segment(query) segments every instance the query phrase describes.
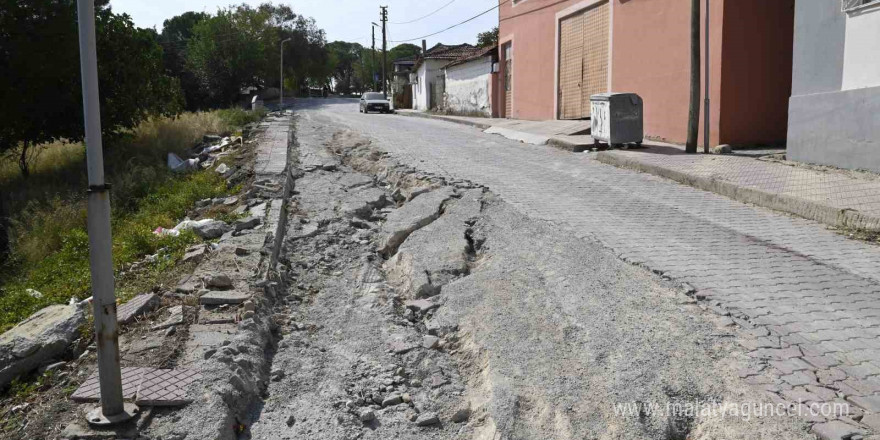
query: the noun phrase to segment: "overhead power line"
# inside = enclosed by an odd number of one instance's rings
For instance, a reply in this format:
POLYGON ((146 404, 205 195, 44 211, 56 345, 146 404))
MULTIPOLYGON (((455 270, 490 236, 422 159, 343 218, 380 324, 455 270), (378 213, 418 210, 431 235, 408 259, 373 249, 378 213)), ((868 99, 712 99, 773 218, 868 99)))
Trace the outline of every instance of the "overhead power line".
POLYGON ((456 1, 457 0, 452 0, 439 8, 428 14, 410 21, 400 22, 389 22, 389 24, 401 25, 413 23, 421 20, 425 18, 429 17, 442 10, 456 1))
POLYGON ((414 38, 402 40, 390 41, 388 42, 395 43, 401 43, 415 41, 437 35, 469 22, 499 8, 501 6, 509 2, 511 0, 505 0, 497 5, 483 12, 458 23, 436 32, 426 35, 414 38))

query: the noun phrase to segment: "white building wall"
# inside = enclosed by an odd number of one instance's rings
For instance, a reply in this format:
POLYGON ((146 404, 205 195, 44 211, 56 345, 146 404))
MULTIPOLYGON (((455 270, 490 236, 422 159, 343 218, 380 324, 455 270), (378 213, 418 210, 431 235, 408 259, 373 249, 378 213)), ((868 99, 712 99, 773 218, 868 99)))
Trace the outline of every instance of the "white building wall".
POLYGON ((446 105, 448 110, 459 113, 479 113, 491 117, 491 100, 490 91, 492 62, 491 57, 484 57, 451 67, 446 69, 446 105))
POLYGON ((417 83, 413 83, 413 110, 425 111, 429 110, 428 106, 429 100, 429 93, 428 82, 437 82, 437 77, 442 75, 442 67, 450 61, 443 60, 433 60, 429 59, 422 63, 419 67, 416 73, 417 83))
POLYGON ((842 90, 848 90, 880 86, 880 3, 859 10, 847 13, 842 90))

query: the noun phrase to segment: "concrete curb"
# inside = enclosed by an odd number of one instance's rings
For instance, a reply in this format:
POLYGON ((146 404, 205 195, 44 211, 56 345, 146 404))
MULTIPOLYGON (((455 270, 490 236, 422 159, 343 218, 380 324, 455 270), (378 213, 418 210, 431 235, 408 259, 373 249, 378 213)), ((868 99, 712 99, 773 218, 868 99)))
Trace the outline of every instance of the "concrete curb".
POLYGON ((620 168, 629 169, 659 176, 699 189, 719 194, 738 201, 792 214, 838 228, 848 228, 872 231, 880 231, 880 217, 866 215, 852 209, 834 207, 786 195, 771 193, 751 188, 743 187, 730 182, 691 175, 676 170, 642 162, 616 154, 612 151, 603 151, 596 154, 596 159, 600 162, 620 168))
POLYGON ((591 145, 579 144, 573 143, 560 138, 550 137, 547 143, 550 146, 566 151, 578 153, 583 152, 587 150, 592 147, 591 145))
POLYGON ((419 112, 401 112, 399 111, 395 113, 402 116, 440 120, 478 128, 485 131, 490 134, 498 134, 508 139, 520 141, 535 145, 546 145, 566 151, 573 152, 583 152, 591 147, 588 145, 576 144, 560 138, 552 137, 545 137, 538 135, 501 128, 495 128, 494 131, 486 131, 494 128, 494 126, 487 124, 447 117, 445 116, 419 112), (522 136, 530 136, 543 138, 537 143, 528 141, 522 136), (523 133, 519 136, 515 133, 523 133))
POLYGON ((478 128, 484 130, 491 128, 493 125, 480 123, 464 120, 448 117, 441 115, 436 115, 427 113, 411 111, 402 112, 397 110, 394 114, 410 117, 416 117, 428 119, 433 119, 445 121, 478 128))

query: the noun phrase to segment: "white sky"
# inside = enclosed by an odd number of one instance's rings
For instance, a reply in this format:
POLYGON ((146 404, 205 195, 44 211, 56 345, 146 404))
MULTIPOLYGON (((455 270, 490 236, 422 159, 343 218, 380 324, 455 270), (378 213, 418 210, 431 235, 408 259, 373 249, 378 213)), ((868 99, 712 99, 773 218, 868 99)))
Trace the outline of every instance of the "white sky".
MULTIPOLYGON (((295 13, 315 18, 318 26, 326 31, 328 42, 339 40, 359 43, 368 47, 371 43, 370 35, 371 22, 379 23, 379 5, 389 6, 389 23, 410 21, 426 15, 450 2, 446 0, 304 0, 276 1, 272 3, 289 5, 295 13)), ((138 27, 154 27, 161 32, 163 20, 189 11, 214 13, 220 7, 242 3, 257 5, 266 1, 253 0, 110 0, 111 8, 118 13, 128 13, 138 27)), ((451 4, 427 18, 410 24, 388 24, 389 40, 401 40, 420 37, 440 30, 474 16, 496 5, 498 0, 454 0, 451 4)), ((446 44, 476 43, 476 34, 490 29, 498 24, 498 11, 494 10, 470 22, 435 36, 427 38, 428 48, 439 42, 446 44)), ((377 48, 381 48, 381 29, 376 29, 377 48)), ((399 43, 388 43, 390 48, 399 43)), ((420 40, 410 43, 421 45, 420 40)))

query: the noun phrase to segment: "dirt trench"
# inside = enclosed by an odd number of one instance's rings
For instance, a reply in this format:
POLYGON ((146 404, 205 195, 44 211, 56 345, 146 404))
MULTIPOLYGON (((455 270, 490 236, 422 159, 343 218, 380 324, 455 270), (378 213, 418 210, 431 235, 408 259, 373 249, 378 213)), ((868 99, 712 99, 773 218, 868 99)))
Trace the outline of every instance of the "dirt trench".
POLYGON ((289 212, 287 235, 279 258, 281 275, 290 287, 280 294, 275 313, 279 338, 265 392, 243 417, 243 438, 412 439, 470 438, 475 439, 691 439, 704 438, 785 439, 810 438, 802 421, 793 417, 744 418, 698 410, 768 402, 768 395, 743 383, 736 372, 750 361, 733 344, 736 333, 701 309, 685 290, 642 268, 624 263, 598 243, 575 239, 545 223, 526 217, 485 188, 402 166, 358 134, 345 130, 332 133, 306 116, 298 116, 296 151, 299 172, 289 212))

